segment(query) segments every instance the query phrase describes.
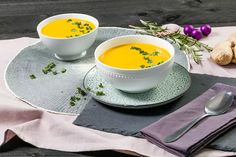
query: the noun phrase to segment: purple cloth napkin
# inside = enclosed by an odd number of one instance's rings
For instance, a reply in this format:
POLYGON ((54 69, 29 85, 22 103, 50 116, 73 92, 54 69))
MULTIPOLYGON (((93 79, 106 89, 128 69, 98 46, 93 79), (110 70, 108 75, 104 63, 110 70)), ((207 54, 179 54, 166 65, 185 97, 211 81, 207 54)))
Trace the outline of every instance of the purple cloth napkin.
POLYGON ((192 101, 181 108, 172 113, 158 121, 148 126, 141 130, 142 135, 149 141, 170 152, 176 155, 184 157, 189 156, 196 152, 221 135, 236 123, 236 100, 230 109, 227 113, 218 116, 214 116, 208 117, 201 121, 194 127, 179 139, 171 143, 164 143, 165 136, 166 137, 180 128, 184 126, 189 122, 198 117, 204 114, 204 107, 206 102, 212 97, 221 91, 232 91, 236 96, 236 87, 231 86, 219 83, 217 83, 197 98, 192 101))

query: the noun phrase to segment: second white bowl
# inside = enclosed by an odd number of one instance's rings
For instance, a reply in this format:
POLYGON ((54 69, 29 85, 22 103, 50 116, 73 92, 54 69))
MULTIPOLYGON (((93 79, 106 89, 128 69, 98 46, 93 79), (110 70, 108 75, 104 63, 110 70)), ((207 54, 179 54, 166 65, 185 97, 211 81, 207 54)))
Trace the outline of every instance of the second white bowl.
POLYGON ((53 16, 46 19, 39 23, 37 27, 37 31, 41 41, 45 45, 52 51, 59 60, 67 60, 65 61, 75 60, 82 57, 86 54, 86 50, 93 44, 96 38, 97 33, 99 24, 97 19, 91 16, 84 14, 72 13, 68 13, 66 14, 62 14, 53 16), (96 28, 90 32, 86 34, 77 37, 67 38, 57 38, 44 35, 41 31, 44 26, 49 23, 55 20, 59 19, 63 19, 64 18, 78 18, 92 22, 95 26, 96 28))
POLYGON ((167 41, 156 37, 145 35, 127 35, 125 36, 113 38, 104 42, 97 47, 95 51, 95 63, 97 67, 99 75, 103 78, 114 87, 123 91, 133 93, 137 93, 141 92, 146 91, 155 87, 164 80, 171 70, 174 62, 174 58, 175 52, 174 47, 167 41), (114 47, 129 43, 145 43, 155 45, 161 47, 165 49, 169 52, 171 56, 168 60, 161 64, 149 68, 141 69, 124 69, 112 67, 103 63, 99 60, 99 56, 107 50, 114 47))

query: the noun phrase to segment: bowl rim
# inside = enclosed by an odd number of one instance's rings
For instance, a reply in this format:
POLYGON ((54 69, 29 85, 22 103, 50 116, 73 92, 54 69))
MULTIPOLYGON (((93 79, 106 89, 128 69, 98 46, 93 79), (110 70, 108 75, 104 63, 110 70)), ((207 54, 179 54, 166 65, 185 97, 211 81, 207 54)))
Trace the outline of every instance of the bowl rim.
MULTIPOLYGON (((164 65, 168 63, 174 58, 175 54, 175 50, 172 44, 166 40, 165 40, 161 38, 149 35, 141 35, 143 34, 137 35, 138 34, 134 35, 125 35, 117 37, 112 38, 103 42, 98 46, 97 47, 94 52, 95 60, 96 65, 98 63, 107 68, 111 70, 126 71, 131 71, 135 72, 138 71, 142 71, 154 69, 158 67, 164 66, 164 65), (163 63, 161 64, 146 68, 134 69, 129 69, 114 67, 111 66, 103 63, 98 59, 100 57, 97 55, 98 49, 99 48, 105 44, 106 44, 112 41, 122 39, 120 38, 125 38, 127 37, 135 37, 133 38, 140 37, 146 37, 160 40, 164 42, 165 42, 170 45, 170 49, 172 49, 173 53, 170 58, 163 63)), ((111 47, 108 49, 113 48, 114 47, 112 47, 111 47)), ((162 48, 166 49, 167 48, 162 47, 162 48)), ((129 42, 132 43, 132 42, 133 41, 129 42)), ((123 45, 124 44, 122 44, 119 45, 123 45)), ((153 45, 152 43, 151 45, 153 45)), ((117 47, 118 46, 119 46, 118 44, 117 47)), ((115 47, 116 47, 115 45, 114 48, 115 47)))
MULTIPOLYGON (((73 39, 80 38, 84 36, 86 36, 94 32, 98 29, 99 25, 99 21, 94 17, 90 15, 86 14, 78 13, 62 13, 64 14, 59 14, 48 17, 47 18, 43 20, 38 23, 37 28, 36 28, 39 35, 42 36, 46 38, 58 40, 63 40, 67 39, 68 40, 73 39), (86 16, 92 18, 95 22, 96 23, 92 22, 95 25, 95 29, 94 29, 88 33, 82 35, 69 38, 64 38, 54 37, 48 36, 42 33, 41 31, 43 27, 47 24, 48 24, 47 21, 61 16, 75 16, 73 15, 82 16, 86 16), (44 24, 42 23, 46 23, 46 24, 44 24)), ((90 20, 87 21, 91 22, 90 20)))

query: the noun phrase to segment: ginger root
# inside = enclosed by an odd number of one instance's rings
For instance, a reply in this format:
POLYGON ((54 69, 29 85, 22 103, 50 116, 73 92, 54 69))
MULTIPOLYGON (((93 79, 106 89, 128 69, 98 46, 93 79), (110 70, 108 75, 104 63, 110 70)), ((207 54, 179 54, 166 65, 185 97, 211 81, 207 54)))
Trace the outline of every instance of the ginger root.
POLYGON ((233 47, 233 52, 234 56, 232 60, 233 61, 231 62, 236 64, 236 46, 233 47))
POLYGON ((214 62, 215 62, 220 65, 226 65, 231 63, 235 63, 236 65, 236 32, 234 33, 233 33, 229 36, 228 40, 218 44, 214 47, 212 52, 211 52, 210 56, 214 62))
POLYGON ((235 32, 233 33, 229 36, 229 37, 227 41, 230 41, 233 45, 234 47, 236 43, 236 32, 235 32))

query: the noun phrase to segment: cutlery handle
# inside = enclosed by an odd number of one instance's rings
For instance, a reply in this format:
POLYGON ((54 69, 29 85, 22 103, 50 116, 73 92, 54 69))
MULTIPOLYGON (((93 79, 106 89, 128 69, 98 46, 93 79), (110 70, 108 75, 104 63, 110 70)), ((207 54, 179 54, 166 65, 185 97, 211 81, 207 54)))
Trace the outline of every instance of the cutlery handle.
POLYGON ((164 142, 168 143, 173 142, 180 138, 182 136, 188 131, 196 124, 201 120, 206 117, 210 115, 209 114, 205 114, 202 116, 197 118, 190 122, 186 125, 173 133, 165 138, 164 141, 164 142))

